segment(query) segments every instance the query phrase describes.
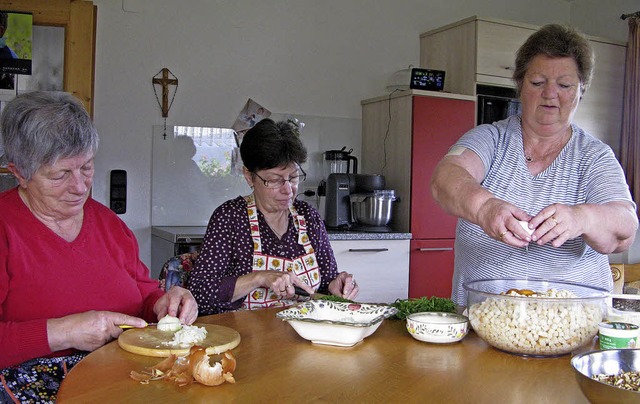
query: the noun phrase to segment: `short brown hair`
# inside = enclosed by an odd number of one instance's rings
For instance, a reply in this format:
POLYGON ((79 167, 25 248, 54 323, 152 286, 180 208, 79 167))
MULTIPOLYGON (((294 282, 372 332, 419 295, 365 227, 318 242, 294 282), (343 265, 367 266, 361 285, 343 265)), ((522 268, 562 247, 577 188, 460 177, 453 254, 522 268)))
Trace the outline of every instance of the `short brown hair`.
POLYGON ((268 118, 260 121, 245 133, 240 148, 241 157, 244 165, 249 171, 254 172, 261 170, 287 166, 289 163, 303 164, 307 159, 307 151, 291 123, 283 121, 275 122, 268 118))
POLYGON ((593 50, 588 40, 580 33, 571 27, 557 24, 549 24, 540 28, 537 32, 533 33, 517 51, 516 58, 515 69, 513 75, 513 79, 516 83, 518 92, 521 90, 526 72, 533 58, 539 55, 545 55, 552 58, 567 57, 572 57, 576 62, 578 69, 578 73, 581 84, 581 96, 585 93, 589 86, 591 81, 594 65, 594 55, 593 50))

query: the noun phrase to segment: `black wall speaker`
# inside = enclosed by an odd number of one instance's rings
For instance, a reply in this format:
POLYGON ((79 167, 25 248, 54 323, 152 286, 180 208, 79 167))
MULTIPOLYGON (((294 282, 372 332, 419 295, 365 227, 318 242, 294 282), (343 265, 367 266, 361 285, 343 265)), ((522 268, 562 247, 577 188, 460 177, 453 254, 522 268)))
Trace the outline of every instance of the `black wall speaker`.
POLYGON ((117 214, 122 214, 126 213, 127 185, 127 174, 125 170, 117 169, 110 172, 110 208, 117 214))

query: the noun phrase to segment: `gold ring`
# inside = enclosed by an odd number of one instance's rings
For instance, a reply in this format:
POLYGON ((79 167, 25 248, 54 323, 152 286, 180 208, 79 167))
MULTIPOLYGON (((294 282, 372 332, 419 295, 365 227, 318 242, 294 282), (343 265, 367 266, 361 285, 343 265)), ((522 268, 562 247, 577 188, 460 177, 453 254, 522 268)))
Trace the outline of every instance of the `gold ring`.
POLYGON ((554 224, 555 227, 558 223, 557 219, 553 216, 549 218, 552 220, 553 220, 554 224))
POLYGON ((504 237, 508 232, 508 230, 500 234, 500 238, 501 240, 505 238, 504 237))

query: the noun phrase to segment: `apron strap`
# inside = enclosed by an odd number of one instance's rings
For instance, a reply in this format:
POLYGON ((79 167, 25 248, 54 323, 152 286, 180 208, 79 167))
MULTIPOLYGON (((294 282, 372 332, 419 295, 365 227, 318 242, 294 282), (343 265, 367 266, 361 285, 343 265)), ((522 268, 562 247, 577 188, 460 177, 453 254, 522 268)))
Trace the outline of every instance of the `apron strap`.
MULTIPOLYGON (((294 225, 298 234, 298 243, 304 247, 305 254, 292 260, 280 257, 276 257, 263 254, 258 218, 258 212, 254 194, 243 196, 247 204, 247 211, 254 248, 252 263, 252 270, 275 270, 292 272, 297 277, 315 290, 320 286, 320 274, 315 253, 307 233, 306 221, 304 216, 298 214, 297 210, 291 205, 289 210, 293 218, 294 225)), ((288 306, 297 302, 290 299, 283 299, 275 295, 272 290, 263 287, 257 288, 247 295, 243 304, 244 309, 253 309, 277 306, 288 306)))

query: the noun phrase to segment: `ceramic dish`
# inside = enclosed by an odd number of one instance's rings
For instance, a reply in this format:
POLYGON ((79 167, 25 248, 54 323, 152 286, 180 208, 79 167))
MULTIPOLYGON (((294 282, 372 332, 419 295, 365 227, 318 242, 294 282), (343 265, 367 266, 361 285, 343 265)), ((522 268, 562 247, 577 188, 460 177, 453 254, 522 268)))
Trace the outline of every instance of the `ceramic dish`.
POLYGON ((374 333, 381 324, 383 320, 395 314, 397 309, 384 305, 336 302, 319 300, 311 300, 277 313, 277 317, 288 322, 301 337, 317 344, 341 346, 352 346, 374 333))
POLYGON ((455 313, 435 312, 424 312, 408 315, 406 323, 406 327, 411 336, 418 340, 433 343, 450 343, 460 341, 467 335, 469 328, 469 321, 467 317, 455 313))

